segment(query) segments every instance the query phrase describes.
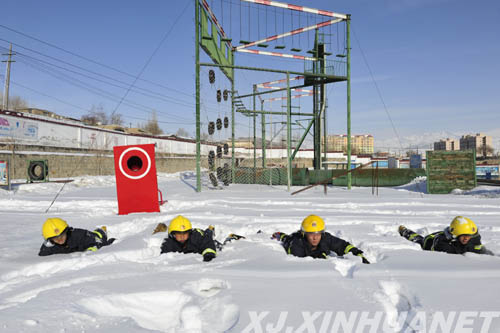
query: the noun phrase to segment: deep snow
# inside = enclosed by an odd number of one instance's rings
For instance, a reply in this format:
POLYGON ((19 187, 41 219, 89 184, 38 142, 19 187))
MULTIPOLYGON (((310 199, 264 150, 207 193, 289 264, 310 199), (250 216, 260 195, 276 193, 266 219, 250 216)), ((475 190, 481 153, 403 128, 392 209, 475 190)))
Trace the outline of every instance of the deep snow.
POLYGON ((344 327, 348 331, 363 331, 363 318, 368 319, 365 332, 433 331, 468 332, 481 332, 488 311, 492 312, 488 332, 500 332, 500 258, 473 254, 459 255, 426 252, 399 236, 396 229, 401 223, 423 234, 443 229, 455 215, 465 215, 477 223, 485 246, 500 254, 500 188, 481 187, 469 192, 457 191, 449 195, 425 195, 425 178, 397 188, 379 188, 379 196, 373 196, 371 188, 329 188, 326 197, 321 186, 293 196, 282 186, 232 185, 222 191, 205 186, 200 194, 193 191, 195 180, 191 173, 158 176, 159 186, 168 202, 161 209, 161 213, 118 216, 114 177, 79 177, 67 185, 49 212, 44 213, 63 184, 49 183, 16 185, 13 192, 0 191, 0 332, 142 332, 151 330, 165 332, 273 332, 337 332, 341 316, 354 316, 355 321, 344 327), (287 256, 280 244, 269 238, 274 231, 292 232, 298 229, 303 218, 313 213, 324 217, 329 232, 349 241, 363 250, 372 264, 364 265, 352 255, 324 260, 287 256), (217 239, 222 240, 232 231, 247 238, 230 242, 211 263, 203 263, 200 255, 160 254, 160 245, 166 233, 151 234, 157 223, 166 222, 178 214, 184 214, 197 228, 215 224, 217 239), (37 257, 42 242, 41 227, 46 217, 62 217, 72 226, 89 229, 106 225, 110 237, 117 237, 116 243, 97 252, 37 257), (432 327, 432 319, 441 316, 450 319, 449 325, 432 327), (385 321, 385 328, 370 326, 380 314, 385 321), (467 310, 474 320, 458 319, 467 310))

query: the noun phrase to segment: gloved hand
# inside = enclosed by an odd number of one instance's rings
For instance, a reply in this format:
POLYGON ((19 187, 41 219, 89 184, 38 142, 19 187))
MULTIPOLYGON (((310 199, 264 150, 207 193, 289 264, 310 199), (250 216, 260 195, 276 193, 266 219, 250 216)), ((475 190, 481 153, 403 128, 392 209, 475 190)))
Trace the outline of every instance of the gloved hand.
POLYGON ((359 255, 363 254, 363 251, 355 247, 351 248, 349 252, 351 252, 353 254, 358 256, 359 255))
POLYGON ((159 223, 156 227, 153 232, 153 234, 155 234, 159 232, 166 232, 168 228, 167 227, 165 223, 159 223))
POLYGON ((208 262, 215 258, 217 256, 213 253, 210 252, 203 255, 203 260, 204 262, 208 262))
POLYGON ((247 239, 243 236, 231 233, 227 238, 228 239, 232 239, 236 240, 243 239, 247 239))
POLYGON ((282 232, 275 232, 274 234, 273 232, 271 239, 275 239, 279 241, 280 241, 283 234, 282 232))
POLYGON ((370 263, 363 255, 363 251, 355 247, 354 247, 348 252, 352 252, 351 253, 362 258, 362 263, 366 264, 370 264, 370 263))

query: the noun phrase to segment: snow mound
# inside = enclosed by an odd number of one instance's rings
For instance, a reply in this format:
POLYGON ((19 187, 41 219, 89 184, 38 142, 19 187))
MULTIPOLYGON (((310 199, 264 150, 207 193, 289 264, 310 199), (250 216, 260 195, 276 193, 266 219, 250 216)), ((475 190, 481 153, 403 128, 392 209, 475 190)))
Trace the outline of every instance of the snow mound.
POLYGON ((500 188, 498 187, 486 186, 479 186, 471 190, 466 191, 458 189, 454 189, 451 193, 455 195, 466 195, 479 197, 488 198, 500 198, 500 188))
POLYGON ((427 193, 427 181, 426 176, 419 176, 421 177, 417 177, 407 184, 395 187, 396 189, 414 192, 427 193))
POLYGON ((215 297, 222 290, 228 288, 228 283, 222 280, 212 279, 202 279, 200 280, 187 282, 183 288, 188 292, 183 292, 175 290, 161 290, 123 294, 112 294, 86 298, 79 301, 80 305, 97 316, 120 317, 128 317, 132 319, 140 326, 146 329, 155 330, 162 332, 188 332, 192 333, 213 332, 220 332, 228 330, 237 323, 239 316, 239 307, 232 303, 229 296, 215 297))
POLYGON ((129 317, 136 321, 138 325, 147 329, 158 330, 164 332, 174 332, 175 329, 181 327, 181 318, 183 307, 192 299, 188 295, 177 291, 156 291, 152 292, 143 292, 128 294, 114 294, 88 298, 81 300, 78 302, 88 310, 100 316, 123 317, 129 317))

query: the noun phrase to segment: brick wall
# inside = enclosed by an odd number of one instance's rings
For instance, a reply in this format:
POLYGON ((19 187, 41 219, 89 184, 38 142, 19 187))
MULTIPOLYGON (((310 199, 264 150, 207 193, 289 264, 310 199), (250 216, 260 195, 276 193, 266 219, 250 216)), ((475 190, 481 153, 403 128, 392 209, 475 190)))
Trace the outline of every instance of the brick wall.
MULTIPOLYGON (((20 145, 0 144, 0 160, 12 158, 13 163, 11 179, 26 179, 27 175, 27 168, 30 160, 47 160, 49 167, 49 178, 63 178, 87 175, 114 175, 114 160, 112 151, 97 151, 82 149, 76 149, 20 145)), ((167 154, 156 154, 156 167, 158 172, 173 173, 181 171, 195 170, 196 164, 196 159, 192 156, 187 156, 167 154)), ((206 159, 202 159, 202 167, 207 168, 208 166, 206 159)))

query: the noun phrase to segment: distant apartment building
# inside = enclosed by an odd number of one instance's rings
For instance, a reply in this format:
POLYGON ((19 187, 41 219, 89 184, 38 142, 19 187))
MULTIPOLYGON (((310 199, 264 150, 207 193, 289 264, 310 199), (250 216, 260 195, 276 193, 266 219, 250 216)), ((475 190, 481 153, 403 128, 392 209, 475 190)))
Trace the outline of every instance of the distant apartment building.
MULTIPOLYGON (((373 154, 374 150, 374 140, 372 135, 355 135, 351 137, 351 150, 353 154, 373 154)), ((329 135, 327 141, 329 151, 338 151, 347 152, 347 135, 329 135)))
POLYGON ((444 150, 449 151, 460 150, 460 141, 458 140, 447 138, 448 139, 437 141, 439 142, 434 142, 434 150, 444 150))
POLYGON ((460 138, 460 150, 464 150, 475 149, 476 151, 476 156, 480 156, 489 157, 493 155, 492 141, 492 137, 484 135, 480 133, 475 134, 477 135, 465 135, 460 138))

